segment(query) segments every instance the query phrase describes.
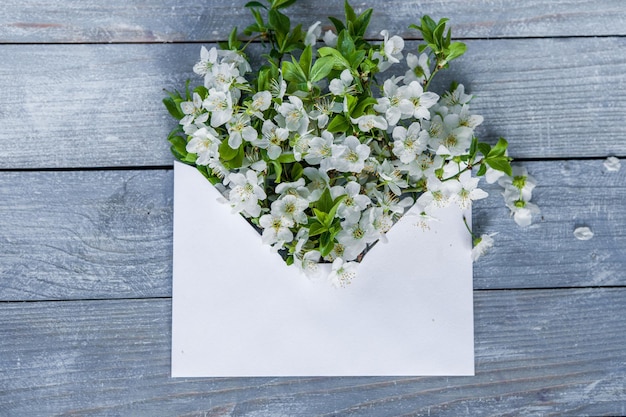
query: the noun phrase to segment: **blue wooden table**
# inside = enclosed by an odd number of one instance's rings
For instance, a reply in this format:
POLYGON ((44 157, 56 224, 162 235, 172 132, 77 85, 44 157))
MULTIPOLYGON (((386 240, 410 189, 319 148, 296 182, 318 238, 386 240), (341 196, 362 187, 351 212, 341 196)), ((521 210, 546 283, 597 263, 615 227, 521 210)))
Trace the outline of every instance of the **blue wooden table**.
MULTIPOLYGON (((172 160, 165 137, 175 124, 162 107, 163 88, 180 88, 190 76, 201 47, 226 38, 232 26, 250 23, 244 0, 188 2, 173 0, 66 0, 5 0, 0 10, 0 356, 0 416, 200 416, 421 415, 626 415, 626 166, 614 173, 602 166, 608 156, 626 157, 626 4, 621 0, 496 1, 372 0, 355 2, 356 9, 376 9, 368 37, 375 41, 384 27, 407 38, 407 48, 416 48, 417 40, 407 27, 423 14, 451 18, 454 34, 468 44, 468 52, 443 78, 460 80, 476 95, 475 110, 484 116, 483 137, 493 142, 501 135, 510 140, 510 154, 539 181, 533 199, 543 211, 529 228, 519 229, 510 218, 496 187, 486 187, 491 196, 474 206, 474 228, 480 233, 499 232, 495 249, 474 266, 476 377, 170 379, 172 211, 172 160), (572 232, 583 225, 594 231, 592 240, 577 240, 572 232)), ((300 1, 290 10, 294 21, 311 22, 342 14, 342 2, 300 1)))

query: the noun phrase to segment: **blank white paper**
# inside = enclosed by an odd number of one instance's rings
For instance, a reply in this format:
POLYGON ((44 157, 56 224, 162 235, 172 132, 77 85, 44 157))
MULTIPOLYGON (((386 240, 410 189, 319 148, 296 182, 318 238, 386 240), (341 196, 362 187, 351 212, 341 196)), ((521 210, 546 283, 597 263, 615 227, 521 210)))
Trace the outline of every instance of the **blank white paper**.
POLYGON ((260 236, 241 216, 232 213, 230 207, 217 201, 221 194, 194 168, 175 162, 174 211, 172 377, 313 376, 474 375, 473 312, 471 238, 462 221, 463 212, 455 206, 437 212, 438 222, 432 222, 429 231, 417 226, 417 217, 406 215, 387 233, 388 243, 379 242, 367 253, 352 284, 344 288, 335 288, 327 281, 311 281, 262 244, 260 236))

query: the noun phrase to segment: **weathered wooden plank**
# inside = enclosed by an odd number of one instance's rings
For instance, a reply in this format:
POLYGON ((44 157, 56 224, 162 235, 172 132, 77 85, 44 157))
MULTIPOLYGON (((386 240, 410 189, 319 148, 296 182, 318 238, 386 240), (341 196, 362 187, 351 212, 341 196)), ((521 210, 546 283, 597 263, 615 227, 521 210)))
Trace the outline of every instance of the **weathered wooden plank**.
MULTIPOLYGON (((158 297, 171 296, 172 171, 141 171, 15 172, 0 172, 0 300, 29 300, 158 297)), ((524 164, 539 182, 533 199, 544 211, 528 229, 521 229, 511 220, 499 194, 499 186, 486 187, 491 194, 489 198, 476 204, 474 210, 475 230, 479 233, 498 233, 493 251, 475 264, 474 283, 477 289, 501 288, 609 286, 626 284, 626 213, 622 207, 626 197, 626 170, 611 174, 605 171, 600 160, 587 161, 535 162, 524 164), (577 241, 572 232, 579 226, 590 226, 596 236, 590 241, 577 241)))
POLYGON ((171 294, 172 202, 172 171, 94 171, 90 172, 0 172, 0 272, 3 300, 128 297, 171 294))
MULTIPOLYGON (((170 44, 162 45, 0 45, 0 54, 12 60, 0 60, 0 88, 4 93, 0 99, 0 168, 83 167, 169 165, 172 160, 165 137, 176 124, 162 106, 163 89, 183 88, 185 80, 194 76, 190 69, 199 57, 199 45, 170 44)), ((614 52, 626 47, 626 38, 470 41, 468 54, 450 71, 442 74, 440 86, 454 78, 465 83, 470 91, 476 93, 475 110, 486 117, 481 131, 487 139, 495 140, 499 136, 506 136, 511 142, 510 154, 516 157, 601 157, 609 154, 626 155, 626 125, 622 122, 626 108, 626 96, 614 93, 626 89, 626 56, 614 52)))
POLYGON ((161 102, 165 87, 184 86, 185 80, 193 75, 190 68, 196 58, 198 46, 146 45, 5 45, 0 47, 0 56, 9 57, 0 61, 0 85, 5 93, 0 100, 0 144, 0 167, 7 168, 76 167, 129 166, 171 164, 172 159, 165 138, 173 126, 161 102))
MULTIPOLYGON (((252 22, 251 15, 243 7, 247 0, 222 2, 215 0, 186 4, 173 0, 146 1, 140 0, 127 1, 115 0, 104 3, 95 1, 9 0, 4 2, 0 22, 0 42, 18 43, 67 42, 73 43, 90 42, 141 42, 212 41, 225 39, 233 26, 244 27, 252 22)), ((626 9, 620 0, 605 0, 590 7, 587 0, 553 1, 549 3, 537 0, 523 1, 507 0, 499 1, 481 0, 465 1, 453 0, 441 1, 370 0, 351 3, 359 11, 372 7, 375 13, 368 35, 377 38, 381 29, 386 29, 398 34, 415 37, 416 32, 407 30, 410 23, 417 23, 424 13, 436 18, 445 17, 451 18, 456 36, 468 38, 485 37, 589 36, 625 34, 626 9)), ((343 1, 326 2, 322 8, 318 3, 301 0, 288 10, 293 22, 308 25, 318 20, 328 25, 327 16, 343 17, 343 1)))
POLYGON ((608 172, 603 165, 603 160, 590 161, 570 161, 523 163, 539 183, 533 192, 533 201, 539 205, 542 212, 528 228, 519 228, 506 214, 510 211, 504 207, 499 187, 489 189, 491 194, 488 199, 477 202, 473 212, 474 231, 478 233, 498 233, 493 251, 475 264, 474 280, 476 288, 515 288, 571 286, 600 286, 623 285, 626 281, 626 212, 623 205, 626 200, 626 171, 608 172), (576 227, 590 226, 595 236, 589 241, 578 241, 573 234, 576 227))
POLYGON ((170 379, 169 374, 170 346, 170 300, 135 300, 68 302, 8 303, 1 305, 0 372, 0 414, 41 416, 106 415, 161 416, 181 415, 190 416, 361 415, 365 416, 418 415, 465 416, 520 415, 623 415, 626 407, 626 339, 626 289, 603 289, 477 292, 475 297, 476 337, 476 376, 457 378, 384 377, 361 378, 268 378, 170 379))

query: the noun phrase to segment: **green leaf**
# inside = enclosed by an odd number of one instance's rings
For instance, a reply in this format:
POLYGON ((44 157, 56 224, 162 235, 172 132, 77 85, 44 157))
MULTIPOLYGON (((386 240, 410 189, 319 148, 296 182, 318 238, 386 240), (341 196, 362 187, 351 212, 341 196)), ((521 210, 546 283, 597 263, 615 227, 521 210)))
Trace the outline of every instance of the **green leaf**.
POLYGON ((172 144, 170 150, 176 159, 183 161, 187 158, 188 153, 186 150, 186 141, 183 137, 177 136, 169 136, 168 141, 172 144))
POLYGON ((231 170, 241 168, 244 158, 245 154, 244 150, 244 146, 243 144, 238 148, 236 156, 235 157, 228 161, 224 161, 223 164, 227 169, 231 170))
POLYGON ((292 152, 287 152, 283 153, 280 153, 282 154, 278 157, 277 161, 281 163, 291 163, 295 162, 295 158, 292 152))
POLYGON ((322 225, 326 225, 327 221, 328 214, 325 212, 317 208, 313 208, 313 211, 316 217, 317 221, 319 221, 322 225))
POLYGON ((485 164, 481 164, 479 169, 478 170, 476 174, 476 176, 481 176, 485 175, 485 174, 487 170, 487 166, 485 164))
POLYGON ((208 95, 208 90, 206 87, 202 86, 198 86, 192 91, 198 94, 202 100, 206 99, 206 98, 208 95))
POLYGON ((477 150, 478 139, 475 137, 473 137, 470 146, 469 151, 469 155, 472 159, 475 157, 477 150))
POLYGON ((465 43, 459 42, 455 42, 451 44, 450 44, 448 49, 448 53, 446 56, 446 61, 450 61, 457 58, 461 56, 465 53, 467 48, 465 43))
POLYGON ((301 68, 298 62, 292 56, 292 62, 286 61, 282 61, 282 70, 283 76, 286 81, 302 82, 307 83, 307 78, 301 68))
POLYGON ((184 114, 177 103, 171 97, 167 97, 163 99, 163 102, 166 108, 171 115, 175 118, 179 120, 183 118, 185 116, 184 114))
POLYGON ((321 256, 327 256, 333 249, 335 244, 329 233, 325 233, 320 236, 320 248, 319 246, 321 256))
POLYGON ((334 25, 337 33, 338 33, 345 29, 345 24, 344 26, 343 22, 334 17, 328 17, 328 18, 334 25))
POLYGON ((350 55, 355 52, 355 45, 353 40, 347 30, 342 30, 338 36, 337 43, 337 49, 344 57, 350 55))
POLYGON ((269 24, 274 30, 280 33, 285 34, 289 33, 290 27, 290 19, 285 15, 277 10, 276 8, 273 8, 268 11, 269 24))
POLYGON ((265 67, 260 69, 258 74, 257 83, 257 91, 261 91, 270 89, 269 88, 270 80, 269 72, 272 70, 268 67, 265 67))
POLYGON ((321 234, 327 231, 327 229, 324 225, 317 221, 314 221, 309 228, 309 237, 313 237, 321 234))
POLYGON ((362 37, 364 36, 371 19, 372 14, 374 9, 370 8, 360 14, 354 23, 355 35, 362 37))
POLYGON ((229 145, 227 140, 223 140, 218 148, 218 151, 220 156, 223 161, 230 161, 237 157, 238 151, 239 153, 239 148, 235 149, 231 148, 229 145))
POLYGON ((489 155, 490 151, 491 151, 491 147, 489 144, 480 142, 482 143, 477 143, 477 147, 481 154, 485 156, 489 155))
POLYGON ((228 41, 228 49, 233 50, 237 50, 241 43, 237 38, 237 27, 235 26, 232 30, 229 36, 228 41))
MULTIPOLYGON (((408 27, 418 30, 421 33, 424 40, 427 44, 432 42, 432 33, 426 29, 422 26, 418 26, 414 24, 413 24, 408 27)), ((427 47, 426 46, 426 45, 419 45, 419 52, 427 47)))
POLYGON ((496 145, 492 148, 491 149, 487 155, 487 157, 499 157, 504 155, 506 151, 508 146, 508 143, 504 138, 500 137, 496 145))
POLYGON ((353 53, 349 55, 348 60, 350 65, 352 69, 357 70, 359 66, 364 59, 366 55, 366 51, 364 50, 358 50, 353 53))
POLYGON ((321 80, 327 76, 332 70, 335 64, 336 59, 332 56, 326 56, 320 58, 316 60, 311 69, 310 75, 309 79, 313 82, 316 82, 321 80))
POLYGON ((350 128, 350 125, 346 119, 343 115, 339 114, 333 118, 327 126, 327 130, 332 133, 345 132, 350 128))
POLYGON ((360 101, 356 106, 351 114, 352 118, 357 118, 363 115, 368 108, 373 105, 377 103, 377 100, 372 97, 366 97, 360 101))
POLYGON ((444 46, 444 39, 443 34, 445 30, 445 25, 448 20, 449 19, 444 18, 440 19, 433 31, 433 39, 435 44, 441 48, 444 46))
POLYGON ((195 164, 195 163, 197 159, 197 155, 193 153, 189 153, 180 161, 189 164, 195 164))
POLYGON ((343 229, 339 221, 337 221, 329 228, 329 232, 332 240, 333 239, 343 230, 343 229))
POLYGON ((265 25, 261 13, 256 9, 251 9, 251 13, 253 14, 253 18, 254 17, 259 29, 258 32, 263 31, 265 25))
POLYGON ((244 7, 249 8, 260 7, 264 9, 267 9, 267 7, 263 4, 257 1, 250 1, 244 5, 244 7))
POLYGON ((274 0, 273 5, 272 3, 272 8, 277 9, 282 9, 287 7, 291 5, 297 1, 295 0, 274 0))
POLYGON ((410 23, 409 28, 417 30, 421 32, 422 30, 422 28, 421 27, 416 25, 417 24, 411 24, 410 23))
POLYGON ((275 181, 276 183, 280 183, 283 169, 281 164, 275 160, 271 160, 269 161, 270 165, 274 168, 274 170, 276 177, 275 181))
POLYGON ((303 50, 299 60, 299 65, 303 72, 307 80, 308 78, 309 80, 309 75, 311 70, 312 58, 312 47, 309 45, 303 50))
POLYGON ((437 24, 430 16, 426 15, 421 18, 422 28, 422 29, 426 28, 425 29, 432 34, 437 24))
POLYGON ((303 48, 302 37, 303 33, 301 28, 301 24, 299 24, 291 30, 280 45, 281 52, 285 53, 290 52, 294 50, 303 48))
POLYGON ((328 225, 329 229, 332 223, 335 219, 336 213, 338 209, 339 206, 344 199, 348 197, 345 194, 338 197, 333 201, 333 205, 331 209, 328 212, 328 216, 330 220, 330 221, 327 222, 327 227, 328 225))
POLYGON ((337 49, 329 47, 323 47, 318 50, 319 55, 323 57, 331 55, 336 58, 333 68, 339 70, 343 69, 350 68, 350 63, 337 49))
POLYGON ((292 181, 296 181, 303 176, 303 165, 297 162, 293 164, 291 171, 291 177, 292 181))
POLYGON ((258 33, 262 31, 258 24, 254 23, 256 24, 252 24, 246 27, 243 32, 246 36, 249 36, 253 34, 254 33, 258 33))
POLYGON ((180 132, 178 128, 176 128, 169 134, 168 138, 167 138, 170 143, 176 147, 182 149, 182 152, 187 153, 186 151, 186 147, 187 143, 186 139, 180 135, 180 132))
POLYGON ((320 197, 315 203, 315 207, 316 209, 324 212, 324 213, 328 213, 332 208, 334 204, 329 188, 326 188, 320 197))
POLYGON ((355 14, 354 10, 348 2, 349 1, 345 0, 344 5, 345 12, 346 22, 356 22, 357 18, 356 14, 355 14))
POLYGON ((492 168, 496 170, 501 171, 505 173, 510 176, 512 175, 512 171, 510 163, 509 158, 502 156, 497 157, 489 157, 485 159, 486 163, 492 168))

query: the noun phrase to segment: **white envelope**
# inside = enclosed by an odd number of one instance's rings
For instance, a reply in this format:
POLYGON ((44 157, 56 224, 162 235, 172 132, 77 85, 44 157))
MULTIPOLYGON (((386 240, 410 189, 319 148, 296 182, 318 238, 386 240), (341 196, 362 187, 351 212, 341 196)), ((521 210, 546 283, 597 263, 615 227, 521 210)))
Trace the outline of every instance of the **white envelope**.
POLYGON ((221 195, 195 168, 175 162, 174 177, 174 215, 172 377, 312 376, 474 375, 474 366, 471 237, 464 228, 461 209, 451 207, 436 214, 442 221, 433 223, 427 232, 416 225, 416 216, 404 216, 387 234, 389 242, 376 244, 360 264, 358 277, 347 288, 335 288, 325 281, 310 281, 293 266, 287 266, 277 253, 273 253, 243 218, 231 212, 230 207, 216 201, 221 195))

